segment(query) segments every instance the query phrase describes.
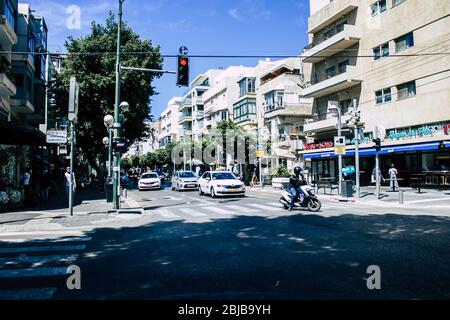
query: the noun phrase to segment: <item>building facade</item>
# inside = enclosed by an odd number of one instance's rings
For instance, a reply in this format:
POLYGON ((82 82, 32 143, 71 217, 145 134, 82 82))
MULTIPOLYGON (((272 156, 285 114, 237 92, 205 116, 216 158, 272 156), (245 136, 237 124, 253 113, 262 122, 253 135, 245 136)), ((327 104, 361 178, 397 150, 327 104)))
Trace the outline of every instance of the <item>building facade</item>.
POLYGON ((416 173, 449 170, 450 162, 448 126, 450 122, 450 56, 447 51, 450 44, 450 2, 437 0, 424 1, 416 0, 331 0, 325 1, 311 1, 311 15, 308 22, 309 45, 303 50, 304 62, 312 67, 309 85, 303 90, 304 96, 314 99, 313 118, 304 127, 308 142, 300 153, 308 160, 314 179, 322 177, 337 177, 337 157, 333 151, 333 138, 336 134, 337 117, 330 111, 329 106, 335 104, 341 109, 343 132, 347 141, 347 154, 344 158, 344 165, 354 165, 354 133, 348 124, 356 107, 361 117, 360 142, 362 146, 361 157, 362 183, 369 183, 374 163, 373 132, 376 127, 385 129, 386 133, 380 153, 382 174, 386 175, 391 164, 395 164, 399 170, 405 184, 409 184, 410 177, 416 173))
POLYGON ((169 144, 178 141, 178 129, 179 113, 178 109, 179 109, 181 105, 182 99, 181 97, 173 97, 168 103, 167 107, 161 114, 159 119, 160 121, 161 130, 159 134, 159 147, 163 148, 169 144))

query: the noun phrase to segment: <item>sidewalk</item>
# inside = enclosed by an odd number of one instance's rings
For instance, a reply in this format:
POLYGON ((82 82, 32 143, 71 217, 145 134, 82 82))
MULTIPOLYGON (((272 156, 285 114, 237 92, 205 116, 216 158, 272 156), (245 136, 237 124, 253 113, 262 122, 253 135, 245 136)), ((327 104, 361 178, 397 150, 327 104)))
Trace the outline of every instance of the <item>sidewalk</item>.
MULTIPOLYGON (((0 214, 0 237, 2 233, 21 232, 54 231, 86 230, 86 231, 112 224, 117 224, 124 221, 140 218, 140 215, 133 211, 132 214, 123 214, 113 209, 112 203, 107 203, 105 194, 90 190, 83 190, 78 193, 74 206, 73 216, 70 215, 67 205, 63 199, 56 197, 51 198, 47 207, 29 208, 18 211, 0 214)), ((135 204, 130 198, 126 199, 122 198, 121 208, 125 211, 129 208, 134 208, 135 204)))
MULTIPOLYGON (((349 198, 345 197, 341 197, 337 194, 337 190, 333 190, 333 194, 328 194, 330 190, 327 190, 327 194, 323 194, 323 189, 321 189, 316 193, 319 198, 326 201, 345 202, 351 202, 357 204, 363 204, 377 206, 396 206, 409 207, 407 206, 421 207, 450 208, 450 190, 446 191, 444 190, 422 189, 420 194, 417 190, 409 188, 401 188, 397 191, 393 192, 388 188, 383 187, 381 190, 380 199, 376 199, 375 191, 375 187, 361 187, 361 196, 359 199, 355 196, 349 198), (403 204, 400 204, 400 191, 403 191, 403 204)), ((248 187, 247 190, 256 192, 260 192, 270 194, 280 194, 281 190, 266 185, 264 188, 258 187, 248 187)))

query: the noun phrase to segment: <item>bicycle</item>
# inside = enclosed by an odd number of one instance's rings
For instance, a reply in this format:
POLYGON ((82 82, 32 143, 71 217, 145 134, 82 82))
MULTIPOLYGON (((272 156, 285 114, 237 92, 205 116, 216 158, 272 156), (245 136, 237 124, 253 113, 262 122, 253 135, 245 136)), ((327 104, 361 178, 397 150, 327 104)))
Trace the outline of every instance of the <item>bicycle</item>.
POLYGON ((250 187, 259 186, 260 186, 260 182, 258 176, 255 174, 253 174, 250 182, 250 187))

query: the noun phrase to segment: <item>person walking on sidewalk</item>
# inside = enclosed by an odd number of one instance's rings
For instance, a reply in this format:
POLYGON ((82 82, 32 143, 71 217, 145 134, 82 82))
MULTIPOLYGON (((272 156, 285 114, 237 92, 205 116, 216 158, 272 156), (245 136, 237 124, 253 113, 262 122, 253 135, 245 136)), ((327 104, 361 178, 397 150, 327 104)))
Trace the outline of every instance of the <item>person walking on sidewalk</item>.
POLYGON ((47 206, 48 205, 48 201, 50 184, 50 178, 47 170, 45 170, 41 176, 40 179, 40 197, 41 203, 47 206))
POLYGON ((389 169, 388 173, 390 177, 390 187, 392 191, 394 191, 399 188, 398 179, 397 181, 398 170, 396 169, 394 164, 392 164, 390 169, 389 169))
MULTIPOLYGON (((69 199, 70 183, 71 174, 70 169, 70 167, 67 167, 65 174, 65 186, 66 200, 68 203, 69 199)), ((73 174, 73 179, 72 183, 73 191, 74 193, 76 189, 76 185, 75 174, 73 174)))

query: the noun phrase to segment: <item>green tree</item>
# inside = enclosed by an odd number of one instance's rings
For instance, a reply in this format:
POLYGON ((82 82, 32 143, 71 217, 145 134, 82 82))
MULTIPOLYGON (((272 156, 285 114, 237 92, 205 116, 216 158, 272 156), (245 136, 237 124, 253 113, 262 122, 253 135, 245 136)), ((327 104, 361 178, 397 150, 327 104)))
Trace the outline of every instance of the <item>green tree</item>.
MULTIPOLYGON (((95 167, 99 156, 103 158, 102 145, 102 138, 107 133, 103 123, 103 117, 107 114, 113 114, 115 101, 115 72, 117 36, 118 24, 115 20, 114 16, 111 12, 104 25, 93 22, 91 26, 91 32, 86 36, 76 39, 69 37, 65 44, 69 54, 64 63, 64 70, 60 76, 64 87, 68 92, 70 76, 76 76, 79 87, 79 108, 77 133, 78 145, 91 165, 95 167)), ((121 101, 127 101, 131 107, 125 115, 126 119, 123 125, 122 135, 132 142, 149 135, 148 128, 145 123, 150 117, 150 111, 151 96, 157 93, 151 85, 154 78, 159 76, 154 74, 141 72, 128 72, 124 71, 121 75, 121 101)), ((159 46, 153 46, 151 40, 142 40, 125 22, 122 26, 121 51, 121 65, 146 68, 161 69, 162 65, 162 59, 159 46)))

